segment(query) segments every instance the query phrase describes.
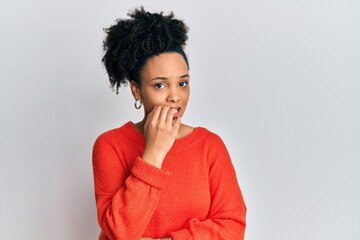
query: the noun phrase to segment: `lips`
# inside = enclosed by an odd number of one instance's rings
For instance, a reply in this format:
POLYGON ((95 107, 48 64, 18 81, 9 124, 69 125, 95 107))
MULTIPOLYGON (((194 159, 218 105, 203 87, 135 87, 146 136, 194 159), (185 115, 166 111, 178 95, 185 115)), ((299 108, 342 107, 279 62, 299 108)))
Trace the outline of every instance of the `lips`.
POLYGON ((180 114, 181 107, 171 107, 171 108, 176 110, 176 112, 173 117, 173 118, 177 118, 181 115, 180 114))

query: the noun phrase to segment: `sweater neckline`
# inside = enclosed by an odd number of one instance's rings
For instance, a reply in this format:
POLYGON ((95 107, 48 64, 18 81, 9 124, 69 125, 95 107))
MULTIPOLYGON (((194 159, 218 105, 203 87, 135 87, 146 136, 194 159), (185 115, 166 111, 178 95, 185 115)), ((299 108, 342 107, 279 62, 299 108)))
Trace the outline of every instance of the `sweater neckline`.
MULTIPOLYGON (((205 128, 201 127, 194 127, 193 131, 188 135, 179 139, 176 139, 172 147, 169 151, 170 152, 176 152, 183 151, 192 147, 199 143, 205 136, 208 131, 205 128)), ((143 135, 135 129, 134 124, 132 121, 127 121, 129 122, 125 123, 123 127, 127 136, 134 141, 144 146, 145 144, 145 139, 143 135)))

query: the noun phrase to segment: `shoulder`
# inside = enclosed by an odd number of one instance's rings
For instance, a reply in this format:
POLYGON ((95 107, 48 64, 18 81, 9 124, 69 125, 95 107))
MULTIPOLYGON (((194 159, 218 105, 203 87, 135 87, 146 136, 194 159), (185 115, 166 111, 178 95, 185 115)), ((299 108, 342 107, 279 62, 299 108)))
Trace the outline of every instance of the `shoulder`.
POLYGON ((221 140, 220 136, 205 127, 201 126, 197 126, 195 127, 184 124, 181 124, 181 126, 179 130, 180 134, 180 138, 188 136, 193 134, 194 133, 200 133, 200 136, 207 138, 210 140, 221 140))
POLYGON ((193 128, 193 134, 191 135, 195 135, 197 139, 201 146, 211 152, 215 152, 219 149, 226 149, 224 142, 220 136, 216 133, 209 129, 201 126, 198 126, 193 128))
POLYGON ((206 136, 204 140, 205 148, 207 149, 208 153, 208 157, 210 166, 215 166, 213 165, 219 166, 220 170, 228 164, 232 164, 231 162, 231 158, 228 150, 223 140, 218 134, 207 129, 202 127, 199 127, 204 131, 206 132, 206 136))
POLYGON ((196 127, 196 129, 198 129, 204 133, 204 137, 205 137, 207 142, 213 144, 217 145, 219 144, 223 144, 223 141, 221 137, 216 133, 204 127, 196 127))
POLYGON ((118 141, 126 137, 127 133, 129 130, 129 125, 132 123, 128 122, 119 127, 111 129, 104 132, 97 136, 97 137, 95 140, 94 145, 96 145, 106 143, 111 143, 115 141, 115 140, 118 141))
POLYGON ((228 151, 226 146, 222 138, 216 133, 203 127, 198 127, 201 129, 206 133, 205 136, 204 143, 209 150, 209 156, 213 156, 222 155, 228 155, 228 151))

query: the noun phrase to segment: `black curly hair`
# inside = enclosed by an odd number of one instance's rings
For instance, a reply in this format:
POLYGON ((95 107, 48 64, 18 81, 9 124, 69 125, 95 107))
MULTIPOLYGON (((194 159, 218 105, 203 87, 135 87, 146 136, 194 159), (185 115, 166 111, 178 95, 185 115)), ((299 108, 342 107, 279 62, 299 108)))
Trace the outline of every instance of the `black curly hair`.
POLYGON ((183 56, 189 70, 189 65, 187 57, 183 49, 186 44, 188 28, 185 23, 181 20, 174 18, 174 13, 172 12, 168 15, 163 15, 163 12, 157 13, 153 13, 145 11, 143 5, 140 9, 136 9, 131 13, 127 14, 131 19, 117 19, 115 24, 104 30, 107 35, 103 43, 103 49, 105 53, 102 59, 109 77, 112 89, 118 94, 119 86, 126 85, 129 80, 135 80, 138 85, 141 85, 140 76, 140 72, 146 61, 150 58, 165 52, 177 52, 183 56))

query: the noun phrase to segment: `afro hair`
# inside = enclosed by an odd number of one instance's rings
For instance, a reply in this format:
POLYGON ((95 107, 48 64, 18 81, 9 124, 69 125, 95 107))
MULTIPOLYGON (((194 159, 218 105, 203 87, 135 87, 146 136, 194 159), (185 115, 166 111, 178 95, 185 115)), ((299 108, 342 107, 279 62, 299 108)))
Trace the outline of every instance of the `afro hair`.
POLYGON ((126 85, 129 80, 134 80, 141 85, 140 76, 140 72, 147 59, 165 52, 176 52, 181 54, 184 58, 189 69, 188 60, 183 50, 186 44, 188 29, 185 23, 181 20, 174 18, 174 12, 164 16, 163 12, 157 13, 153 13, 145 11, 143 6, 139 9, 135 9, 133 12, 126 14, 131 18, 127 19, 117 19, 115 24, 109 27, 104 29, 106 36, 103 45, 104 54, 102 61, 108 74, 112 89, 118 94, 119 86, 126 85))

